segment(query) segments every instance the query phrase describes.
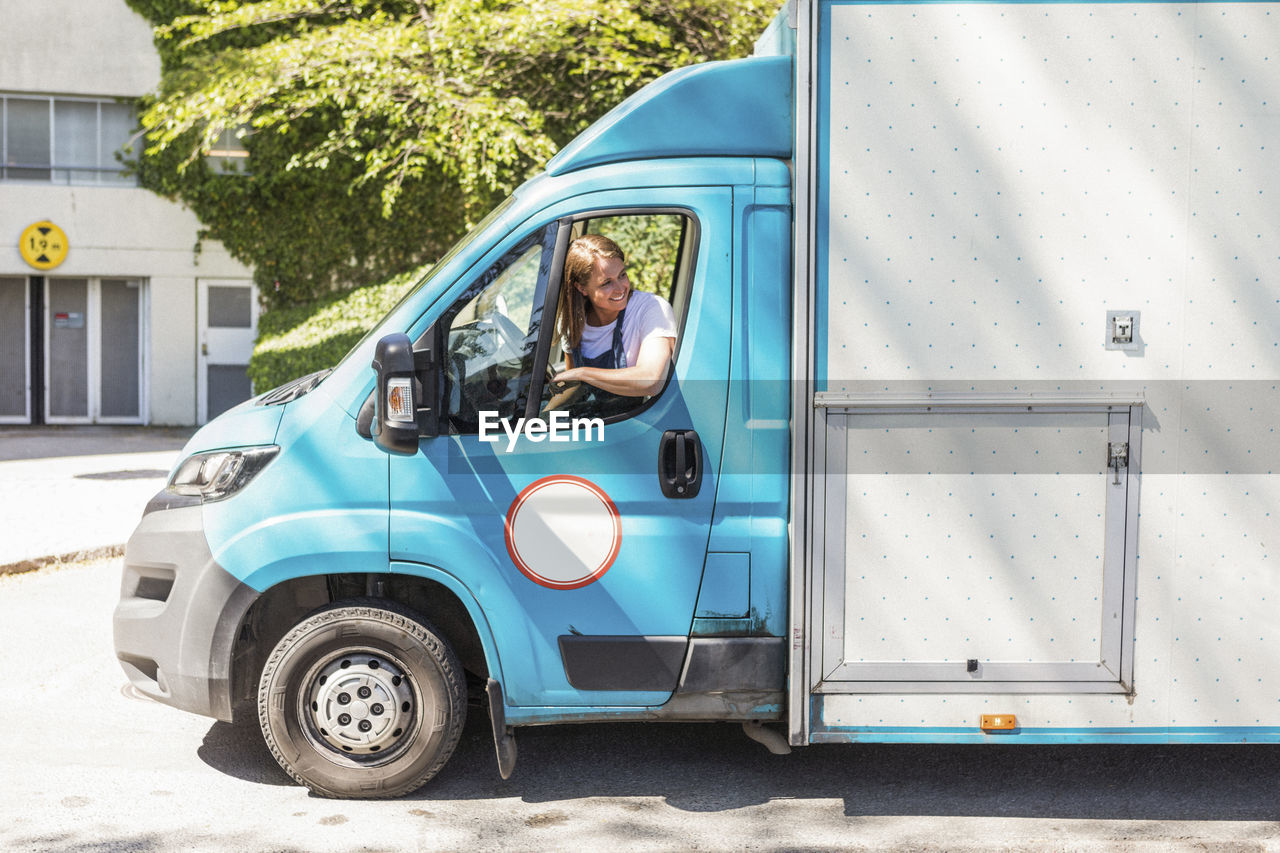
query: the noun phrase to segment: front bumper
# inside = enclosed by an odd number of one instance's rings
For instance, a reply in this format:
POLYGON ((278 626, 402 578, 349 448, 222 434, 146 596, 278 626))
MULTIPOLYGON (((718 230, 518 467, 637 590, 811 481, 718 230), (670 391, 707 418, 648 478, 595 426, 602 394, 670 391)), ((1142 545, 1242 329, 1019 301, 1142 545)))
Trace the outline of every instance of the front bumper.
POLYGON ((232 718, 231 672, 235 641, 245 614, 259 593, 233 577, 215 562, 205 537, 200 502, 161 493, 152 501, 126 547, 120 600, 114 612, 114 640, 117 657, 134 688, 147 696, 180 709, 226 721, 232 718))

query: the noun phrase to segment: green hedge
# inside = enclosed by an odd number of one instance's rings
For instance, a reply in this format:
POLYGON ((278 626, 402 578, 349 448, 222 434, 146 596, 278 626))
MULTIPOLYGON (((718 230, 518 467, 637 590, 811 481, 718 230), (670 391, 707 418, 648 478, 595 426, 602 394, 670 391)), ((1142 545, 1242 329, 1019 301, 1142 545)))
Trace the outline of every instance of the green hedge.
POLYGON ((260 318, 257 341, 247 370, 256 392, 260 393, 307 374, 334 366, 399 300, 428 270, 429 266, 394 277, 386 282, 361 288, 323 300, 289 308, 268 310, 260 318))

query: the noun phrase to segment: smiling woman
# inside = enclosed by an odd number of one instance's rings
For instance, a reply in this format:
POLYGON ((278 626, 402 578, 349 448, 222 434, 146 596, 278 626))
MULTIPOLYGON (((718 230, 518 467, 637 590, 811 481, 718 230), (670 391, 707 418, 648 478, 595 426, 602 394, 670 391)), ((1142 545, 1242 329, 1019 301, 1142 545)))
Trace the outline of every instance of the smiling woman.
POLYGON ((564 281, 560 294, 560 331, 568 368, 555 376, 557 382, 583 382, 612 394, 637 397, 653 394, 661 389, 674 348, 677 325, 670 305, 662 297, 633 289, 627 273, 625 254, 613 240, 598 234, 587 234, 574 241, 566 255, 564 281))

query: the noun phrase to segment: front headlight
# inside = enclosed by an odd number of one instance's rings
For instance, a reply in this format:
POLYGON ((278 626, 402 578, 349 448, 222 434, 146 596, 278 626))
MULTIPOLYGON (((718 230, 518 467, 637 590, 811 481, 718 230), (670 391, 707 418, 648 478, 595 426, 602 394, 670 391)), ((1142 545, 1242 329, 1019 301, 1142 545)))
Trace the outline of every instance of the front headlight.
POLYGON ((248 484, 279 452, 280 447, 272 445, 193 454, 180 464, 167 485, 167 489, 176 494, 200 497, 204 501, 217 501, 231 496, 248 484))

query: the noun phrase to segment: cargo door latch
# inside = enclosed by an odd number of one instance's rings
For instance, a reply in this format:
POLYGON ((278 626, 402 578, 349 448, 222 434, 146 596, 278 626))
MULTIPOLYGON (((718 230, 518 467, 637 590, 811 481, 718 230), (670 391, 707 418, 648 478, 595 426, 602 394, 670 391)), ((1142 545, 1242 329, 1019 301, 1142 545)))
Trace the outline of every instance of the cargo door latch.
POLYGON ((1129 446, 1127 442, 1113 442, 1108 444, 1108 467, 1112 469, 1114 473, 1114 478, 1113 485, 1120 485, 1119 473, 1122 468, 1127 468, 1128 464, 1129 446))

